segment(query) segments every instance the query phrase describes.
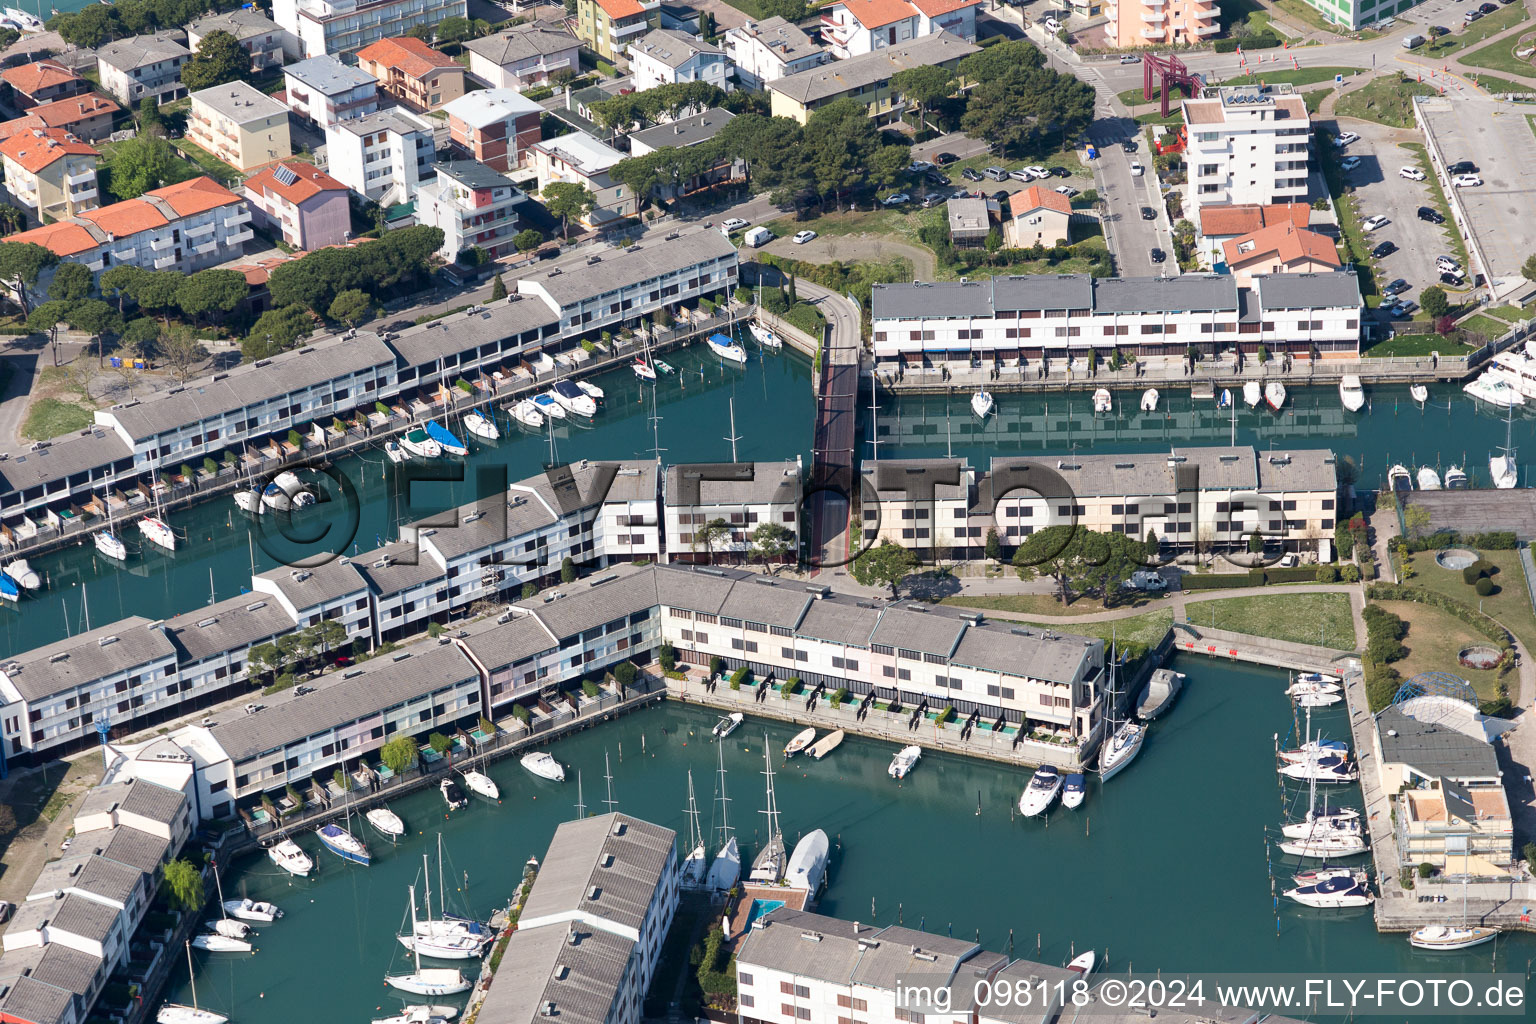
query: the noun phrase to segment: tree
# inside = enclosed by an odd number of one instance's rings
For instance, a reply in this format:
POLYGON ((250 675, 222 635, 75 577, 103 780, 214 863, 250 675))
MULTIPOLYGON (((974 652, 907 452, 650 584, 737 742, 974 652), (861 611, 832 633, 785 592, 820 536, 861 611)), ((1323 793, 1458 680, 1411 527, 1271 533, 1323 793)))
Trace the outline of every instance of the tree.
POLYGON ((1028 536, 1015 552, 1013 562, 1020 579, 1029 580, 1043 576, 1056 581, 1059 599, 1065 604, 1072 600, 1074 594, 1099 593, 1107 605, 1113 603, 1121 591, 1121 584, 1140 568, 1145 549, 1140 541, 1122 534, 1104 534, 1068 524, 1046 527, 1028 536))
POLYGON ((592 192, 582 185, 575 183, 555 181, 545 186, 542 193, 544 204, 549 213, 560 218, 562 223, 562 236, 568 238, 568 225, 571 218, 580 219, 594 209, 596 200, 592 192))
POLYGON ((68 379, 70 384, 85 402, 91 402, 90 385, 97 373, 97 365, 88 359, 82 358, 77 358, 70 365, 68 371, 68 379))
POLYGON ((900 71, 891 76, 891 90, 918 106, 918 126, 925 126, 925 115, 927 110, 947 98, 954 91, 954 73, 944 68, 934 65, 923 65, 900 71))
POLYGON ((139 130, 146 133, 163 134, 163 118, 157 100, 152 96, 146 96, 141 99, 138 109, 139 130))
POLYGON ((526 228, 518 233, 513 240, 515 246, 519 252, 526 253, 538 248, 543 242, 543 237, 541 232, 533 228, 526 228))
POLYGON ((787 288, 787 303, 791 307, 798 303, 796 274, 790 273, 787 288))
POLYGON ((183 274, 173 271, 140 270, 139 274, 128 279, 126 287, 128 297, 134 300, 144 311, 158 311, 168 324, 171 310, 177 309, 180 289, 187 279, 183 274))
POLYGON ((136 198, 151 190, 178 183, 196 176, 197 172, 193 165, 179 158, 170 143, 158 135, 140 134, 115 145, 113 151, 103 162, 110 174, 108 189, 121 201, 136 198))
POLYGON ((572 556, 565 556, 562 560, 560 569, 561 581, 564 584, 569 584, 575 582, 577 575, 577 570, 572 556))
POLYGON ((1415 538, 1421 536, 1431 523, 1431 513, 1427 507, 1414 503, 1409 503, 1404 510, 1404 522, 1410 536, 1415 538))
POLYGON ((526 601, 532 599, 537 593, 537 585, 531 580, 524 582, 521 589, 521 599, 526 601))
POLYGON ((1156 560, 1160 555, 1160 541, 1154 529, 1149 528, 1145 540, 1145 545, 1146 557, 1150 560, 1156 560))
POLYGON ((27 317, 27 326, 31 331, 48 334, 53 356, 53 366, 58 367, 57 338, 59 326, 66 321, 71 304, 60 300, 51 300, 36 307, 27 317))
POLYGON ((199 323, 205 315, 231 312, 249 293, 249 286, 243 274, 235 270, 219 269, 205 269, 186 277, 177 289, 176 301, 183 313, 199 323))
POLYGON ((1001 543, 999 535, 995 528, 989 526, 985 540, 985 558, 994 561, 1001 561, 1001 543))
POLYGON ((14 242, 0 242, 0 280, 12 287, 24 314, 29 314, 28 290, 36 286, 42 271, 57 264, 60 260, 52 251, 36 243, 14 242))
POLYGON ((50 299, 72 302, 89 297, 93 287, 93 276, 91 270, 82 263, 64 262, 57 267, 48 287, 48 295, 50 299))
POLYGON ((419 755, 416 743, 408 735, 396 735, 380 747, 380 761, 397 777, 416 766, 419 755))
POLYGON ((169 900, 173 908, 191 913, 200 910, 205 902, 203 875, 193 863, 185 857, 169 862, 163 870, 163 880, 167 888, 169 900))
POLYGON ((270 309, 258 318, 241 347, 245 361, 253 361, 271 356, 294 346, 298 340, 312 333, 314 322, 309 312, 298 304, 270 309))
POLYGON ((1247 542, 1247 549, 1249 553, 1254 554, 1262 553, 1264 549, 1264 539, 1261 533, 1256 529, 1249 536, 1247 542))
POLYGON ((1526 259, 1522 266, 1521 272, 1523 277, 1529 281, 1536 282, 1536 254, 1533 254, 1526 259))
POLYGON ((1450 310, 1450 303, 1444 289, 1436 285, 1421 290, 1419 302, 1426 315, 1433 319, 1437 319, 1448 314, 1450 310))
POLYGON ((490 299, 494 301, 505 299, 508 293, 506 286, 501 274, 499 273, 494 276, 490 299))
POLYGON ((203 37, 195 52, 182 67, 181 82, 192 92, 250 77, 251 58, 232 34, 224 31, 214 31, 203 37))
POLYGON ((713 561, 713 553, 715 545, 721 540, 730 535, 730 527, 726 520, 717 517, 708 521, 695 530, 691 543, 692 550, 697 551, 702 547, 706 554, 708 561, 713 561))
POLYGON ((770 522, 763 522, 758 525, 751 535, 751 548, 754 555, 766 564, 770 562, 783 560, 796 544, 797 538, 795 533, 781 524, 770 522))
POLYGON ((962 78, 979 83, 969 92, 960 127, 969 134, 982 138, 1004 152, 1041 154, 1052 151, 1082 132, 1092 120, 1095 98, 1093 87, 1071 75, 1057 72, 1046 66, 1042 53, 1031 44, 1023 41, 1012 41, 989 47, 960 61, 959 70, 962 78))
POLYGON ((886 540, 879 545, 865 550, 853 562, 851 572, 856 581, 865 586, 890 586, 892 599, 899 597, 899 585, 918 564, 916 556, 909 550, 886 540))
POLYGON ((360 289, 350 289, 339 293, 329 306, 327 315, 333 320, 343 322, 350 328, 368 319, 372 313, 372 302, 368 295, 360 289))
POLYGON ((72 304, 65 319, 72 329, 90 334, 98 349, 98 362, 102 357, 101 339, 103 335, 121 330, 122 317, 110 304, 98 299, 85 299, 72 304))
POLYGON ((707 43, 714 44, 716 40, 716 31, 714 19, 711 13, 701 9, 699 13, 699 36, 707 43))
POLYGON ((467 268, 477 268, 485 265, 491 261, 491 256, 486 250, 478 246, 471 245, 460 249, 455 260, 458 264, 467 268))
POLYGON ((208 358, 208 353, 192 329, 183 325, 171 325, 161 329, 155 338, 156 348, 161 359, 170 369, 178 381, 185 381, 191 378, 196 367, 208 358))
POLYGON ((100 276, 99 285, 102 296, 106 298, 115 298, 118 303, 119 312, 125 312, 125 303, 132 295, 134 284, 138 279, 150 272, 136 266, 125 264, 119 264, 105 270, 100 276))
POLYGON ((118 352, 125 361, 142 358, 156 345, 161 328, 154 319, 146 317, 140 317, 127 322, 118 339, 118 352))

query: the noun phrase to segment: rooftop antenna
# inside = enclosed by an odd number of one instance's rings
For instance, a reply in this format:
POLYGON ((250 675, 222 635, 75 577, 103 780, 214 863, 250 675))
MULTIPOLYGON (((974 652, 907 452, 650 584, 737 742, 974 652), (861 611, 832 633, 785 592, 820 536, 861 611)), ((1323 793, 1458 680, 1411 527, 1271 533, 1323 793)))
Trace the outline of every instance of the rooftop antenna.
POLYGON ((617 802, 612 796, 613 790, 612 784, 613 780, 609 763, 609 754, 605 749, 605 777, 607 781, 607 797, 604 801, 610 814, 615 810, 617 802))
POLYGON ((578 770, 578 801, 576 807, 578 814, 578 819, 586 819, 586 806, 584 802, 582 787, 582 779, 580 770, 578 770))
POLYGON ((729 402, 730 428, 731 434, 724 439, 729 441, 731 445, 732 463, 738 462, 737 447, 737 442, 742 438, 737 434, 734 419, 734 397, 730 397, 729 402))

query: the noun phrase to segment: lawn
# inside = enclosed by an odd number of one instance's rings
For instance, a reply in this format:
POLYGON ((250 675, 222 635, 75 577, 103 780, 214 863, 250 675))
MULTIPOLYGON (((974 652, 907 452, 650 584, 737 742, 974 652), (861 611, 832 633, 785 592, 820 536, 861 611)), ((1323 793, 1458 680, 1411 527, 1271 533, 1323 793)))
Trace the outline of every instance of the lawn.
POLYGON ((1536 70, 1528 60, 1521 60, 1515 56, 1515 50, 1522 46, 1519 37, 1512 37, 1490 44, 1459 58, 1463 64, 1522 76, 1536 76, 1536 70))
POLYGON ((1411 97, 1418 95, 1436 95, 1438 91, 1434 86, 1400 77, 1387 76, 1378 79, 1342 97, 1335 106, 1335 114, 1340 117, 1353 117, 1399 128, 1413 127, 1411 97))
POLYGON ((786 217, 764 223, 777 237, 789 237, 808 226, 824 236, 838 236, 862 234, 895 236, 913 245, 920 245, 917 233, 926 221, 938 222, 946 216, 943 206, 924 211, 912 203, 902 208, 885 208, 829 212, 802 220, 786 217))
POLYGON ((1463 355, 1465 347, 1455 339, 1432 334, 1401 334, 1379 341, 1363 352, 1365 357, 1415 357, 1428 356, 1434 351, 1446 356, 1463 355))
POLYGON ((1401 148, 1413 155, 1419 167, 1426 174, 1425 183, 1431 195, 1433 206, 1446 218, 1441 231, 1463 267, 1470 265, 1466 246, 1456 222, 1453 217, 1439 177, 1429 159, 1425 145, 1419 143, 1399 143, 1401 148))
POLYGON ((1478 333, 1489 339, 1495 339, 1508 332, 1509 328, 1507 324, 1484 315, 1479 314, 1460 322, 1457 326, 1463 330, 1478 333))
MULTIPOLYGON (((1154 86, 1152 99, 1145 99, 1143 89, 1139 87, 1123 91, 1116 96, 1120 102, 1130 107, 1159 102, 1161 91, 1160 86, 1154 86)), ((1175 88, 1170 105, 1170 110, 1176 109, 1179 101, 1188 97, 1182 88, 1175 88)))
POLYGON ((1476 609, 1481 601, 1483 612, 1494 618, 1511 631, 1528 647, 1536 642, 1536 618, 1527 595, 1525 581, 1517 551, 1481 551, 1482 558, 1499 568, 1492 578, 1498 590, 1487 598, 1478 598, 1472 587, 1464 583, 1460 572, 1444 569, 1436 563, 1433 550, 1412 555, 1408 562, 1416 573, 1407 583, 1441 593, 1476 609))
POLYGON ((1510 305, 1504 305, 1486 310, 1487 314, 1504 320, 1512 324, 1528 318, 1531 314, 1521 307, 1510 305))
POLYGON ((1514 3, 1493 14, 1485 16, 1462 30, 1433 41, 1418 49, 1419 53, 1429 56, 1439 57, 1462 50, 1524 22, 1530 16, 1523 3, 1514 3))
POLYGON ((1197 628, 1206 626, 1286 641, 1349 651, 1355 649, 1355 633, 1348 596, 1341 593, 1299 593, 1227 598, 1187 603, 1186 610, 1189 622, 1197 628))
POLYGON ((1421 672, 1436 671, 1446 672, 1468 680, 1483 700, 1491 700, 1497 696, 1497 670, 1475 670, 1461 664, 1456 657, 1459 651, 1472 644, 1487 644, 1487 639, 1459 619, 1433 606, 1406 601, 1377 602, 1382 608, 1399 616, 1408 624, 1408 632, 1403 642, 1409 653, 1405 658, 1393 663, 1393 667, 1406 679, 1421 672))
POLYGON ((228 183, 240 180, 245 176, 232 166, 185 139, 174 140, 173 144, 183 156, 198 166, 202 171, 220 182, 228 183))
POLYGON ((1487 74, 1478 73, 1474 79, 1480 88, 1491 94, 1523 94, 1536 92, 1536 86, 1512 81, 1487 74))
POLYGON ((39 440, 52 438, 82 430, 94 421, 93 411, 74 403, 51 397, 37 400, 30 407, 20 432, 24 438, 39 440))
POLYGON ((1335 24, 1329 21, 1317 10, 1302 0, 1275 0, 1274 7, 1294 19, 1316 28, 1341 35, 1347 35, 1352 38, 1365 39, 1375 38, 1379 33, 1372 30, 1353 31, 1346 26, 1335 24))

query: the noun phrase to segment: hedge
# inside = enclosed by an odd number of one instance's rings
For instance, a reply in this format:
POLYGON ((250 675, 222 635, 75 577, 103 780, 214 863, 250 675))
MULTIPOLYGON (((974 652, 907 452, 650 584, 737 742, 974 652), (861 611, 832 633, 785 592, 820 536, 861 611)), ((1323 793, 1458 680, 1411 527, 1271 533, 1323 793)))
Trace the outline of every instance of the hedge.
POLYGON ((1452 547, 1462 547, 1480 550, 1515 550, 1518 546, 1518 540, 1512 531, 1494 531, 1482 533, 1463 534, 1446 528, 1424 537, 1409 539, 1397 538, 1409 552, 1442 549, 1452 547))
POLYGON ((729 685, 731 690, 739 690, 744 683, 750 682, 751 678, 751 669, 745 665, 732 672, 729 685))
POLYGON ((1496 620, 1468 605, 1439 593, 1415 587, 1377 582, 1367 588, 1368 599, 1381 601, 1392 600, 1412 601, 1436 607, 1460 619, 1505 650, 1512 648, 1512 641, 1508 633, 1496 620))
POLYGON ((1240 46, 1245 50, 1256 50, 1280 47, 1282 41, 1276 36, 1265 33, 1259 33, 1240 39, 1225 39, 1215 40, 1212 44, 1212 48, 1215 53, 1232 53, 1240 46))
POLYGON ((1214 589, 1235 588, 1262 586, 1264 582, 1262 572, 1256 577, 1247 573, 1242 574, 1185 574, 1180 581, 1180 588, 1185 591, 1214 589))

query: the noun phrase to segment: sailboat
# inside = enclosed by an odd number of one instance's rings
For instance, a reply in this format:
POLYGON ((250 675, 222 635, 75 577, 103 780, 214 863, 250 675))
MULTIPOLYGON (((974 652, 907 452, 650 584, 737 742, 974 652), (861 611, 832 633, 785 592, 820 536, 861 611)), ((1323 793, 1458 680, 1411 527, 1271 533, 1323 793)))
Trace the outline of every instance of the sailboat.
POLYGON ((404 823, 397 814, 386 807, 380 807, 368 811, 365 815, 366 820, 377 830, 393 842, 405 834, 404 823))
POLYGON ((689 825, 689 852, 683 862, 680 874, 680 885, 683 889, 697 891, 707 888, 708 864, 708 856, 704 838, 700 825, 699 816, 690 769, 688 773, 688 802, 687 813, 689 825))
POLYGON ((708 872, 707 883, 709 890, 724 892, 734 888, 740 879, 741 863, 738 843, 728 824, 727 811, 729 800, 726 794, 726 777, 723 762, 723 744, 718 746, 719 756, 719 781, 721 808, 721 822, 720 830, 723 842, 708 872))
POLYGON ((1245 404, 1252 408, 1257 406, 1262 399, 1262 387, 1258 381, 1247 381, 1243 386, 1242 393, 1245 404))
POLYGON ((1501 454, 1490 457, 1489 464, 1491 478, 1496 489, 1510 489, 1517 486, 1519 475, 1512 442, 1512 406, 1507 412, 1505 445, 1499 449, 1501 454))
POLYGON ((1126 767, 1139 753, 1146 735, 1146 726, 1130 718, 1120 721, 1117 665, 1118 661, 1112 639, 1110 659, 1110 717, 1107 725, 1116 726, 1105 743, 1100 755, 1099 770, 1102 781, 1107 781, 1126 767))
POLYGON ((773 783, 774 773, 772 768, 766 731, 764 737, 764 754, 766 786, 766 807, 764 811, 768 821, 768 839, 754 859, 748 878, 751 883, 771 885, 777 883, 783 878, 786 862, 786 848, 780 828, 779 817, 773 783))
MULTIPOLYGON (((1287 839, 1279 844, 1282 851, 1295 856, 1312 858, 1355 855, 1365 852, 1366 844, 1356 816, 1354 830, 1319 827, 1321 820, 1317 813, 1317 783, 1325 780, 1317 767, 1327 762, 1343 760, 1336 754, 1323 754, 1323 748, 1311 736, 1311 709, 1306 714, 1306 734, 1304 748, 1312 752, 1304 762, 1285 764, 1280 771, 1294 778, 1307 778, 1309 782, 1308 810, 1303 822, 1281 827, 1287 839), (1292 774, 1288 769, 1303 769, 1306 774, 1292 774), (1302 825, 1301 829, 1292 828, 1296 824, 1302 825)), ((1322 897, 1331 893, 1310 892, 1303 895, 1322 897)), ((1320 879, 1313 885, 1321 885, 1337 879, 1320 879)))
POLYGON ((448 1006, 420 1005, 405 1006, 400 1014, 382 1018, 373 1018, 370 1024, 444 1024, 457 1014, 457 1008, 448 1006))
POLYGON ((723 360, 734 362, 743 365, 747 363, 747 355, 743 347, 725 335, 718 333, 710 335, 706 340, 711 351, 723 360))
POLYGON ((1218 408, 1225 409, 1233 406, 1233 398, 1230 389, 1223 389, 1218 398, 1218 408))
MULTIPOLYGON (((422 968, 420 964, 420 952, 413 943, 408 945, 413 957, 415 971, 409 974, 385 976, 384 980, 387 985, 412 994, 430 996, 446 996, 467 991, 472 985, 458 968, 422 968)), ((409 893, 413 936, 417 925, 414 886, 409 886, 409 893)))
POLYGON ((316 829, 315 834, 324 846, 343 859, 366 866, 371 862, 370 855, 364 842, 353 835, 350 831, 334 823, 327 823, 316 829))
POLYGON ((1457 951, 1477 946, 1492 940, 1499 934, 1499 928, 1480 926, 1469 926, 1467 918, 1467 878, 1463 875, 1463 919, 1460 926, 1444 925, 1425 925, 1410 933, 1409 941, 1412 948, 1429 951, 1457 951))
POLYGON ((20 588, 27 590, 33 590, 41 588, 43 580, 40 574, 30 566, 29 561, 23 558, 16 558, 4 566, 4 573, 16 581, 20 588))
POLYGON ((464 427, 469 433, 486 440, 498 440, 501 434, 494 421, 494 417, 488 409, 475 409, 465 415, 463 421, 464 427))
POLYGON ((1279 411, 1286 401, 1286 388, 1279 380, 1267 382, 1264 389, 1264 397, 1266 402, 1273 411, 1279 411))
POLYGON ((493 800, 499 799, 499 789, 496 783, 486 774, 473 768, 468 768, 461 773, 466 787, 472 792, 493 800))
POLYGON ((177 545, 177 537, 174 531, 162 516, 160 505, 158 488, 152 485, 151 489, 156 513, 143 517, 137 524, 142 536, 149 542, 169 552, 175 552, 177 545))
POLYGON ((243 939, 235 938, 215 932, 197 935, 191 939, 191 945, 210 952, 224 952, 231 953, 252 951, 252 943, 243 939))
POLYGON ((995 401, 991 393, 983 389, 973 393, 970 401, 972 412, 979 418, 984 419, 994 411, 995 401))
MULTIPOLYGON (((419 954, 440 959, 466 959, 477 955, 492 938, 490 931, 477 921, 447 915, 445 907, 445 889, 442 873, 443 857, 441 832, 438 837, 439 918, 432 918, 429 856, 424 852, 422 876, 426 891, 425 907, 427 918, 419 921, 413 913, 411 934, 398 937, 401 944, 419 954)), ((414 886, 411 895, 414 901, 414 886)))
POLYGON ((657 374, 656 370, 651 364, 646 355, 642 355, 636 357, 631 366, 637 378, 643 381, 655 382, 657 374))
POLYGON ((443 451, 450 455, 463 457, 468 455, 468 448, 460 438, 434 418, 426 423, 426 431, 429 437, 439 445, 443 451))
POLYGON ((226 1024, 229 1017, 198 1007, 194 972, 192 968, 191 942, 184 943, 188 962, 192 999, 192 1005, 169 1003, 163 1004, 156 1016, 157 1024, 226 1024))
POLYGON ((103 504, 105 508, 108 522, 106 529, 97 531, 94 536, 94 543, 97 551, 106 557, 120 561, 127 560, 127 547, 116 533, 113 523, 111 502, 109 492, 103 491, 103 504))

